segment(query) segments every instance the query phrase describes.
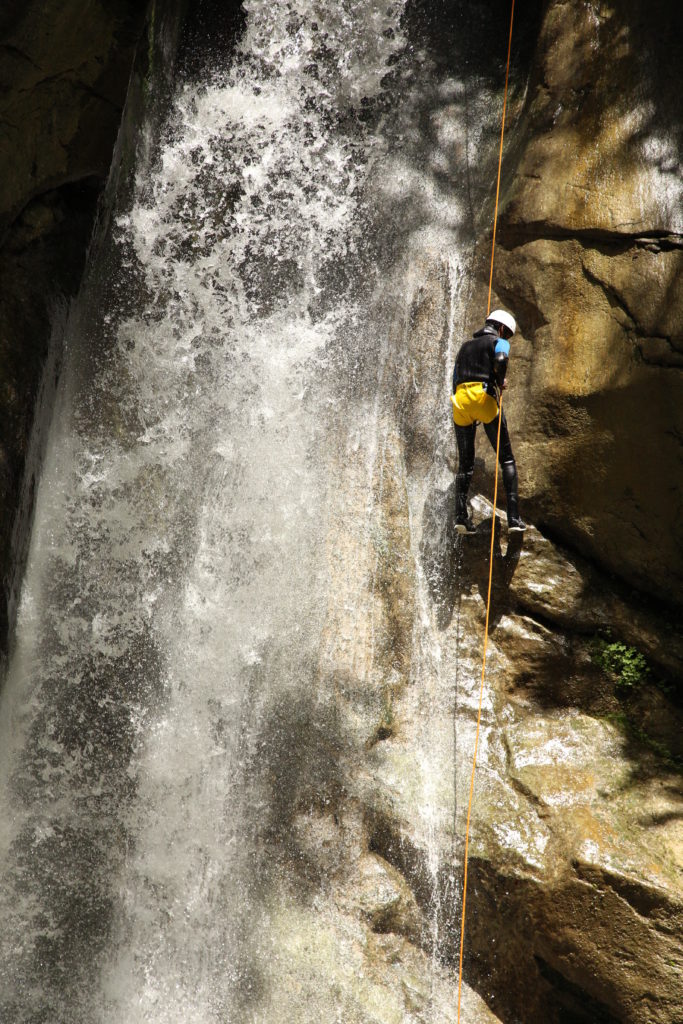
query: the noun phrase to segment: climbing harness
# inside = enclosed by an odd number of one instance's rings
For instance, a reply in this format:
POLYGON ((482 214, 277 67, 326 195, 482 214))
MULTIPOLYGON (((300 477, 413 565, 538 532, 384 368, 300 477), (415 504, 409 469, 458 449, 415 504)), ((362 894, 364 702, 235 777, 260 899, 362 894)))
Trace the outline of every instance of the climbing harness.
MULTIPOLYGON (((469 834, 481 716, 483 698, 491 599, 498 482, 498 466, 503 405, 503 395, 499 392, 499 413, 495 462, 494 488, 488 584, 480 692, 466 825, 463 874, 463 886, 458 984, 457 1024, 460 1024, 461 1008, 462 974, 464 945, 468 866, 469 834)), ((515 0, 512 0, 511 8, 508 47, 500 141, 496 195, 493 228, 493 236, 487 310, 487 317, 490 312, 499 195, 509 72, 515 0)))

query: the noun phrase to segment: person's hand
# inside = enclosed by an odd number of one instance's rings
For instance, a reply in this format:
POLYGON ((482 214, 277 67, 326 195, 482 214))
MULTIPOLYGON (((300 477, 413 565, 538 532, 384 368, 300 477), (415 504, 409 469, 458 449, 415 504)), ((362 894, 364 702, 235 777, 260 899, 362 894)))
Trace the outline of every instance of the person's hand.
POLYGON ((507 387, 507 377, 506 377, 503 382, 501 386, 501 390, 505 390, 507 387))

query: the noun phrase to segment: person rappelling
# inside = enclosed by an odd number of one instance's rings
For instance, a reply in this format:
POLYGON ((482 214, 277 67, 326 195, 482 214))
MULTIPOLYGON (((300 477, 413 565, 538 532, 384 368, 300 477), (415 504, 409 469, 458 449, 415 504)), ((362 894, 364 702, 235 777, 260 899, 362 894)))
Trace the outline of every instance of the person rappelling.
POLYGON ((511 339, 516 329, 515 317, 503 310, 497 309, 487 316, 484 327, 461 345, 456 357, 453 376, 452 407, 458 453, 458 468, 456 476, 456 531, 461 534, 475 532, 474 522, 468 512, 467 497, 474 469, 476 428, 479 422, 483 423, 488 438, 495 452, 497 448, 499 414, 501 416, 499 458, 506 495, 508 527, 509 532, 523 532, 527 527, 518 514, 518 476, 504 411, 499 413, 500 394, 507 386, 506 377, 511 339))

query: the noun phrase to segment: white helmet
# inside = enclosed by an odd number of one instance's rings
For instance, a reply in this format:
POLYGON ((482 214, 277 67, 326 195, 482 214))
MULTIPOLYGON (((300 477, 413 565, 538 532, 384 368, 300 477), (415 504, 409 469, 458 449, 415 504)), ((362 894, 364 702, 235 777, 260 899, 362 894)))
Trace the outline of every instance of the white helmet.
POLYGON ((516 322, 514 317, 509 313, 500 309, 496 309, 489 314, 486 318, 487 323, 492 322, 503 325, 509 329, 514 336, 516 329, 516 322))

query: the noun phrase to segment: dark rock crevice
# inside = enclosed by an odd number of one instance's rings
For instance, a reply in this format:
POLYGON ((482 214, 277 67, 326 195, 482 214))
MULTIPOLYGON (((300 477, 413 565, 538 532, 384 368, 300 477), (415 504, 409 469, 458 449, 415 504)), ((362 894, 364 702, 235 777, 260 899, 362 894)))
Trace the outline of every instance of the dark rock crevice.
POLYGON ((514 790, 534 807, 540 818, 548 817, 547 807, 543 800, 527 785, 510 771, 513 759, 513 754, 507 733, 503 732, 501 736, 502 743, 504 748, 509 781, 514 790))
POLYGON ((603 249, 611 254, 626 251, 633 247, 657 253, 662 252, 679 251, 683 249, 683 235, 666 231, 648 231, 631 232, 589 228, 581 229, 546 222, 506 223, 504 218, 499 225, 497 233, 497 244, 511 252, 531 241, 541 240, 550 241, 575 241, 586 247, 603 249))
POLYGON ((644 887, 636 884, 632 878, 621 876, 617 873, 598 869, 594 866, 575 861, 572 865, 577 878, 603 888, 607 887, 611 890, 642 918, 652 923, 653 927, 675 938, 680 930, 683 906, 673 904, 669 893, 657 891, 653 886, 644 887))
POLYGON ((19 48, 10 44, 4 43, 0 43, 0 51, 4 51, 12 56, 16 57, 29 63, 38 71, 42 71, 44 69, 37 63, 36 63, 30 55, 19 48))
POLYGON ((540 956, 535 956, 535 960, 542 978, 550 984, 555 995, 558 1013, 557 1019, 559 1024, 620 1024, 620 1020, 611 1013, 608 1007, 597 1000, 592 998, 580 987, 565 977, 561 972, 554 969, 540 956))
POLYGON ((368 850, 380 856, 403 876, 413 893, 424 914, 428 917, 432 913, 437 895, 434 888, 434 882, 431 876, 422 851, 417 848, 390 817, 374 808, 367 808, 365 812, 365 826, 368 837, 368 850))
POLYGON ((625 327, 637 336, 663 341, 667 343, 673 354, 681 354, 673 343, 673 337, 661 334, 654 334, 646 330, 639 322, 636 314, 630 307, 626 298, 611 284, 593 272, 584 264, 581 269, 587 281, 601 289, 611 307, 619 311, 627 321, 625 327))

